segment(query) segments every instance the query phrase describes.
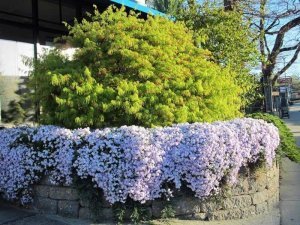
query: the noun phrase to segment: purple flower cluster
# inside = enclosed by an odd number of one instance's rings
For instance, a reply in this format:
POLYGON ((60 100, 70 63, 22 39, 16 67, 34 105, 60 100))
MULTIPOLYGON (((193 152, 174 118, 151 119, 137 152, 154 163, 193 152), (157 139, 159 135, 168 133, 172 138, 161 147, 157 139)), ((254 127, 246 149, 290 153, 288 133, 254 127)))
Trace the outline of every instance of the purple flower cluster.
POLYGON ((225 179, 230 186, 236 183, 239 169, 249 163, 254 163, 258 160, 264 160, 267 166, 271 166, 275 157, 275 151, 279 144, 279 135, 276 127, 261 120, 245 118, 246 119, 236 119, 228 122, 180 124, 169 127, 148 129, 136 126, 125 126, 118 128, 108 128, 101 130, 94 130, 84 129, 70 130, 53 126, 43 126, 36 128, 20 127, 0 131, 0 194, 9 199, 16 199, 20 198, 23 203, 30 201, 30 187, 46 174, 50 176, 52 184, 72 184, 72 177, 77 176, 82 179, 91 179, 95 186, 102 189, 106 198, 110 203, 125 202, 128 197, 141 203, 164 196, 168 198, 172 196, 171 192, 185 184, 194 192, 196 197, 203 198, 219 192, 221 182, 225 179))

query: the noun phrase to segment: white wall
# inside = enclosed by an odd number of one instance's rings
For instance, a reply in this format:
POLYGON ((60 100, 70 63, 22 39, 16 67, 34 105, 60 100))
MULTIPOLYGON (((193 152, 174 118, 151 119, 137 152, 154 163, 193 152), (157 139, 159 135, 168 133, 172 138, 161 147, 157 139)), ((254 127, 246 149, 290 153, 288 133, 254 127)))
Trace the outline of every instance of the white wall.
POLYGON ((29 57, 33 57, 34 53, 33 52, 33 44, 26 43, 13 41, 4 40, 0 39, 0 73, 1 75, 10 76, 25 76, 27 75, 28 67, 24 65, 23 60, 24 56, 29 57))

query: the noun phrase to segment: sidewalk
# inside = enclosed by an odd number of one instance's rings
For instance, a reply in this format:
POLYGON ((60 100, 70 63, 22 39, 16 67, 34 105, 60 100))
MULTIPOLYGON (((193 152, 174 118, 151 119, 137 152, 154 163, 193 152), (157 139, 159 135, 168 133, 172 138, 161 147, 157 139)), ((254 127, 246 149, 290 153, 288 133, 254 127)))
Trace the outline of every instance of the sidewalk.
MULTIPOLYGON (((285 158, 282 163, 281 175, 280 194, 281 223, 281 225, 300 225, 300 164, 297 164, 285 158)), ((286 119, 285 121, 287 125, 293 133, 297 141, 298 146, 300 146, 300 103, 298 103, 290 107, 290 119, 286 119)))

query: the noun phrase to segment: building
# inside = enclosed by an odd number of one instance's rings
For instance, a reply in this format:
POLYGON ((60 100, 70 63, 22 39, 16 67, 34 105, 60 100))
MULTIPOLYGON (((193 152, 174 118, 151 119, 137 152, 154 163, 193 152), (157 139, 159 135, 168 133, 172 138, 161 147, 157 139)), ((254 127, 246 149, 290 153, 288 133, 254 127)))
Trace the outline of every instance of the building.
POLYGON ((128 11, 132 9, 141 13, 142 17, 146 18, 147 14, 157 15, 162 13, 149 7, 145 4, 145 0, 138 0, 134 1, 128 0, 4 0, 0 2, 0 94, 2 110, 7 110, 8 104, 12 99, 18 99, 18 94, 14 93, 19 89, 23 89, 22 85, 24 78, 28 73, 28 66, 24 65, 24 57, 38 57, 38 53, 41 52, 43 47, 52 45, 54 38, 61 36, 67 32, 63 22, 72 24, 75 18, 80 20, 89 12, 93 12, 93 5, 96 5, 99 11, 103 11, 111 4, 118 6, 124 5, 128 11))

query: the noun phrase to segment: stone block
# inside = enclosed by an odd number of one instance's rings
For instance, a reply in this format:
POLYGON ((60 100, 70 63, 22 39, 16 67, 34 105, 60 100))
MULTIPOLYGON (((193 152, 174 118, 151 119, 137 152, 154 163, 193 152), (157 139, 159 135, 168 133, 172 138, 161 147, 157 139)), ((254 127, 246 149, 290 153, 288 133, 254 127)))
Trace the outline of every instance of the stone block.
POLYGON ((233 187, 232 187, 231 191, 231 195, 235 196, 236 195, 247 194, 249 191, 249 184, 248 177, 240 177, 238 180, 237 184, 233 187))
POLYGON ((272 198, 274 196, 278 193, 279 193, 279 188, 277 187, 272 187, 272 188, 267 190, 268 198, 272 198))
POLYGON ((272 167, 268 169, 266 175, 267 173, 267 178, 272 178, 276 176, 276 166, 273 165, 272 167))
POLYGON ((84 199, 80 199, 79 202, 80 206, 85 208, 89 208, 90 206, 90 202, 84 199))
POLYGON ((41 211, 50 214, 57 214, 58 210, 58 205, 57 201, 52 199, 41 197, 35 197, 34 202, 34 206, 41 211))
MULTIPOLYGON (((104 208, 111 208, 112 206, 112 204, 107 201, 104 197, 104 195, 101 200, 99 200, 101 203, 101 205, 97 203, 97 205, 99 205, 104 208)), ((79 201, 81 207, 88 207, 86 208, 92 207, 89 201, 90 200, 80 198, 79 201)))
POLYGON ((230 210, 220 210, 208 213, 208 220, 224 220, 237 219, 241 217, 240 209, 234 209, 230 210))
POLYGON ((270 190, 270 189, 274 189, 272 190, 277 189, 279 188, 279 180, 273 179, 271 180, 269 180, 267 184, 266 188, 270 190))
POLYGON ((79 199, 78 194, 76 189, 68 187, 63 187, 53 186, 51 187, 50 188, 49 197, 53 199, 64 200, 77 200, 79 199))
POLYGON ((241 209, 240 212, 240 217, 238 218, 246 218, 252 216, 256 214, 256 210, 255 206, 249 206, 251 207, 246 207, 241 209))
POLYGON ((190 197, 180 197, 172 199, 170 203, 175 211, 175 215, 184 215, 191 214, 200 213, 201 209, 201 202, 199 199, 190 197))
POLYGON ((193 215, 192 219, 197 220, 204 220, 202 221, 207 220, 207 214, 205 213, 197 213, 193 215))
POLYGON ((106 220, 110 220, 114 219, 114 215, 113 210, 112 208, 103 208, 99 211, 101 212, 99 213, 102 219, 106 220))
POLYGON ((164 208, 164 202, 160 200, 155 200, 157 201, 153 201, 152 204, 152 214, 154 218, 159 218, 161 216, 161 212, 164 208))
POLYGON ((58 203, 58 214, 64 216, 70 217, 74 217, 77 218, 78 216, 79 207, 79 203, 77 201, 59 200, 58 203))
POLYGON ((248 207, 240 209, 241 208, 226 210, 220 210, 209 213, 208 218, 210 220, 228 220, 237 219, 246 218, 252 215, 255 215, 255 206, 251 206, 249 207, 248 207))
POLYGON ((275 208, 278 208, 279 206, 279 200, 277 198, 276 193, 274 196, 268 199, 267 204, 268 202, 268 207, 269 211, 270 211, 275 208))
POLYGON ((82 219, 91 219, 92 217, 92 215, 90 209, 82 207, 79 209, 79 218, 82 219))
POLYGON ((44 176, 42 179, 41 179, 39 183, 42 185, 46 185, 50 186, 54 185, 50 182, 50 178, 49 175, 44 176))
POLYGON ((221 201, 207 200, 209 201, 205 201, 201 202, 201 212, 206 213, 206 212, 210 212, 222 209, 223 206, 221 201))
POLYGON ((260 203, 256 205, 256 214, 264 214, 268 212, 269 211, 268 204, 267 202, 262 202, 264 203, 260 203))
POLYGON ((34 193, 36 196, 43 197, 49 197, 49 194, 50 190, 49 186, 43 185, 35 185, 34 188, 34 193))
POLYGON ((262 192, 257 192, 253 194, 252 195, 252 204, 256 205, 257 204, 264 202, 268 200, 268 192, 266 191, 260 191, 262 192))
POLYGON ((277 180, 278 182, 279 178, 279 166, 275 165, 267 172, 267 179, 270 180, 277 180))
POLYGON ((150 207, 149 207, 154 218, 160 218, 161 216, 161 211, 168 205, 170 205, 175 212, 175 216, 180 216, 193 215, 201 212, 201 209, 202 203, 199 199, 195 198, 195 199, 187 197, 188 198, 177 198, 173 199, 169 202, 164 201, 160 200, 156 200, 152 202, 152 206, 150 207))
POLYGON ((240 208, 244 208, 250 206, 252 203, 252 199, 250 195, 242 195, 240 196, 235 196, 228 198, 227 198, 222 201, 222 208, 227 209, 240 208))
POLYGON ((267 186, 267 178, 266 173, 260 170, 254 173, 251 177, 250 175, 249 182, 249 192, 259 192, 265 190, 267 186))

